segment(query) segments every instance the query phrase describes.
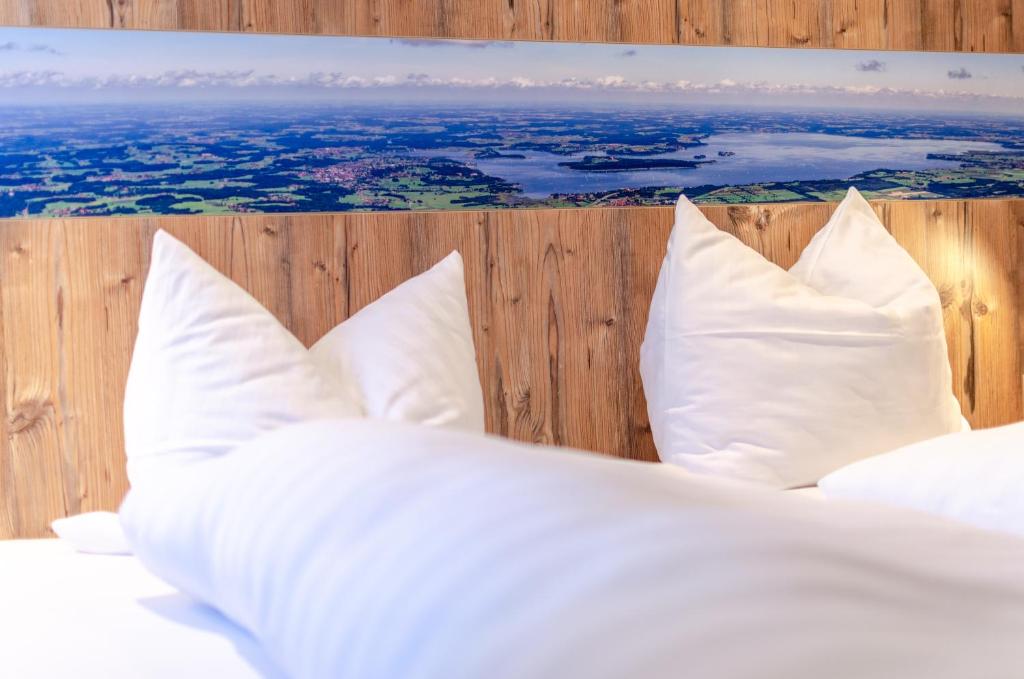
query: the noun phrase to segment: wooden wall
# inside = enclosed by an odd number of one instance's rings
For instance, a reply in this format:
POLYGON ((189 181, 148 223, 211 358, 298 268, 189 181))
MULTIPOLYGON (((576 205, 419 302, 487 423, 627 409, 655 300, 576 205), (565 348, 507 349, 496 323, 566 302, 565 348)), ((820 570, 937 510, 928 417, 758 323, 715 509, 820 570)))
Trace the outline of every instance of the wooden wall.
MULTIPOLYGON (((469 293, 490 430, 518 438, 581 447, 627 457, 655 459, 636 362, 646 311, 672 217, 667 208, 444 213, 143 218, 0 222, 0 538, 46 535, 49 520, 88 509, 115 509, 126 488, 120 407, 151 239, 156 228, 167 228, 255 294, 307 344, 395 284, 458 247, 466 257, 469 293)), ((508 39, 590 40, 615 42, 986 51, 1024 51, 1024 0, 292 0, 0 0, 0 24, 125 28, 288 32, 508 39)), ((1021 325, 1024 204, 1020 201, 931 201, 877 205, 893 232, 936 281, 944 302, 956 392, 976 427, 1021 419, 1021 325)), ((789 265, 833 208, 818 204, 706 209, 712 219, 785 267, 789 265)))
MULTIPOLYGON (((251 292, 307 344, 399 282, 422 271, 457 247, 466 259, 469 298, 489 430, 523 440, 573 446, 625 457, 656 460, 637 365, 649 302, 671 224, 671 208, 368 214, 9 221, 0 226, 0 438, 7 445, 0 456, 0 537, 44 534, 50 518, 85 510, 116 507, 126 488, 120 412, 152 236, 156 228, 167 229, 251 292)), ((973 426, 991 426, 1023 418, 1020 353, 1024 201, 937 201, 875 203, 882 219, 937 284, 944 304, 955 390, 973 426)), ((784 267, 789 267, 834 208, 823 203, 760 207, 712 207, 704 210, 715 222, 784 267)))
POLYGON ((1 0, 0 24, 125 28, 315 33, 510 39, 878 49, 1001 51, 1024 51, 1024 0, 290 0, 1 0))

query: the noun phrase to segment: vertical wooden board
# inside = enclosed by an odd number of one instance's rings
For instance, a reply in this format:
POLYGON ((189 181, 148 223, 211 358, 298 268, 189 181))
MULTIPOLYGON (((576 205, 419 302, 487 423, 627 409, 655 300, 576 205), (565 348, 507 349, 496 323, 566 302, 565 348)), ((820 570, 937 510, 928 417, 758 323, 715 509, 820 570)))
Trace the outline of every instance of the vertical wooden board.
POLYGON ((924 49, 924 38, 923 13, 925 4, 917 0, 890 0, 885 3, 885 14, 883 18, 885 34, 885 42, 876 47, 869 44, 865 47, 874 49, 881 48, 900 50, 919 50, 924 49))
POLYGON ((657 461, 658 457, 648 419, 647 406, 639 370, 640 347, 646 332, 648 313, 673 223, 674 210, 670 208, 648 208, 640 210, 617 211, 615 215, 615 237, 618 244, 622 275, 617 293, 621 299, 622 319, 620 334, 624 359, 621 375, 607 379, 617 398, 624 401, 625 419, 624 446, 618 455, 640 460, 657 461))
MULTIPOLYGON (((505 39, 511 37, 516 29, 516 17, 524 8, 537 10, 540 3, 518 2, 508 2, 508 0, 440 0, 437 28, 440 34, 454 36, 470 36, 488 39, 505 39)), ((549 37, 535 30, 541 27, 535 22, 527 20, 520 25, 521 37, 535 40, 549 37)))
POLYGON ((898 242, 913 258, 920 267, 927 272, 928 260, 928 224, 921 211, 915 204, 907 202, 889 201, 879 201, 872 204, 878 217, 898 242))
POLYGON ((6 334, 4 330, 4 297, 2 290, 7 272, 3 264, 8 255, 10 244, 6 238, 15 232, 11 230, 0 230, 0 540, 14 538, 19 536, 20 517, 17 506, 18 486, 13 467, 13 461, 9 444, 10 439, 7 383, 9 371, 6 342, 6 334))
POLYGON ((281 216, 262 215, 255 219, 241 219, 236 217, 231 220, 228 276, 249 292, 287 327, 292 326, 291 289, 292 285, 289 228, 289 218, 281 216))
POLYGON ((551 210, 516 213, 503 211, 486 213, 488 284, 492 321, 490 331, 492 359, 490 371, 481 376, 490 401, 489 424, 491 431, 520 440, 551 443, 563 437, 558 406, 559 371, 562 359, 563 341, 557 283, 549 259, 557 248, 557 233, 551 210))
POLYGON ((1011 20, 1011 25, 1012 43, 1010 47, 1011 52, 1024 53, 1024 0, 1012 0, 1011 11, 1012 15, 1011 20))
POLYGON ((551 39, 556 40, 601 41, 611 41, 610 36, 616 34, 615 17, 610 11, 610 5, 615 0, 548 0, 550 5, 551 27, 551 39))
POLYGON ((4 0, 3 6, 13 6, 15 11, 7 10, 1 13, 10 16, 10 23, 5 15, 4 23, 40 26, 94 28, 108 28, 114 26, 115 18, 130 0, 76 0, 72 2, 68 0, 4 0))
POLYGON ((547 0, 550 17, 550 36, 542 37, 559 40, 648 43, 674 43, 677 38, 677 18, 674 0, 547 0))
POLYGON ((684 44, 705 45, 770 46, 770 31, 769 20, 770 0, 678 0, 679 16, 679 42, 684 44))
POLYGON ((1022 403, 1024 403, 1024 266, 1021 262, 1024 257, 1024 200, 1011 200, 1010 205, 1010 224, 1016 235, 1017 249, 1015 254, 1017 271, 1016 292, 1018 323, 1018 358, 1022 372, 1021 379, 1021 393, 1022 403))
POLYGON ((0 25, 18 26, 31 24, 30 5, 24 0, 5 0, 0 3, 0 25))
POLYGON ((979 414, 977 424, 983 427, 1000 425, 1020 420, 1024 415, 1021 399, 1021 375, 1019 333, 1019 286, 1020 264, 1019 232, 1008 201, 987 200, 967 202, 967 220, 973 239, 971 252, 974 297, 971 306, 973 336, 972 340, 976 378, 976 410, 979 414))
POLYGON ((887 33, 887 16, 889 0, 834 0, 831 4, 830 29, 832 46, 836 48, 865 49, 877 49, 881 46, 888 46, 887 33))
POLYGON ((336 217, 329 215, 308 215, 300 217, 288 217, 283 223, 289 258, 288 275, 290 282, 288 288, 289 328, 306 347, 312 345, 346 317, 344 282, 345 270, 344 230, 336 228, 336 217))
MULTIPOLYGON (((439 0, 432 2, 419 2, 412 0, 355 0, 351 2, 337 2, 333 0, 299 0, 290 6, 265 0, 240 0, 243 30, 259 32, 298 32, 312 34, 331 34, 498 39, 508 37, 513 27, 515 10, 508 3, 497 0, 478 2, 471 0, 439 0)), ((534 40, 542 36, 527 35, 534 40)))
POLYGON ((728 3, 717 0, 678 0, 679 15, 678 20, 678 32, 679 42, 692 45, 713 45, 727 42, 726 37, 725 14, 728 3))
POLYGON ((555 410, 552 414, 553 443, 613 454, 622 453, 627 447, 624 391, 620 388, 628 371, 635 368, 626 357, 623 336, 626 319, 622 294, 628 241, 618 239, 615 223, 619 211, 603 211, 589 216, 567 210, 551 213, 557 223, 557 230, 542 255, 542 276, 547 283, 548 297, 545 301, 550 379, 555 410))
POLYGON ((921 19, 920 23, 922 31, 921 48, 925 50, 938 51, 955 51, 961 49, 963 28, 962 11, 963 0, 929 0, 920 4, 921 19))
POLYGON ((612 18, 609 32, 601 39, 615 42, 672 44, 678 41, 678 14, 675 0, 611 0, 608 12, 612 18))
POLYGON ((971 238, 966 221, 965 204, 952 201, 935 201, 926 203, 908 203, 890 211, 890 221, 924 224, 927 242, 927 259, 924 269, 937 288, 942 306, 954 393, 960 403, 962 411, 972 426, 980 426, 981 418, 978 412, 977 389, 977 374, 974 363, 973 340, 973 287, 970 256, 971 238))
POLYGON ((501 34, 511 39, 526 40, 550 40, 553 33, 552 3, 556 0, 539 0, 529 1, 515 0, 511 2, 505 1, 509 9, 509 13, 506 18, 507 26, 507 33, 501 34))
POLYGON ((292 0, 286 3, 267 0, 241 0, 241 16, 242 30, 254 32, 291 33, 317 33, 316 18, 314 11, 318 0, 292 0))
POLYGON ((401 216, 382 213, 369 215, 346 215, 342 218, 345 226, 346 262, 348 277, 346 292, 346 306, 349 314, 353 314, 388 291, 417 273, 411 235, 401 216))
POLYGON ((120 28, 133 28, 167 30, 187 30, 238 31, 242 29, 241 20, 241 0, 115 0, 111 3, 112 13, 112 26, 120 28))
POLYGON ((17 536, 41 536, 49 533, 48 520, 66 514, 72 505, 67 493, 70 470, 65 468, 59 376, 57 335, 63 312, 59 285, 60 263, 54 260, 61 223, 54 221, 45 223, 21 222, 4 225, 0 266, 0 295, 4 312, 3 325, 6 374, 3 412, 5 416, 7 437, 2 452, 6 458, 5 467, 15 486, 4 504, 11 516, 0 524, 13 524, 17 536))
POLYGON ((723 26, 722 43, 733 45, 756 46, 764 47, 769 45, 769 0, 729 0, 722 4, 723 10, 723 26))
POLYGON ((828 3, 806 2, 802 0, 768 0, 768 45, 775 47, 831 47, 831 33, 824 30, 826 23, 828 3))
POLYGON ((962 35, 960 45, 956 48, 972 52, 1004 52, 1012 49, 1013 37, 1011 32, 1013 27, 1012 14, 1012 0, 961 0, 961 27, 962 35))
POLYGON ((76 470, 75 510, 87 511, 117 507, 128 487, 125 467, 122 412, 125 385, 136 332, 148 251, 141 246, 150 237, 151 229, 141 224, 120 220, 86 222, 70 220, 63 223, 61 244, 63 319, 58 325, 59 390, 64 418, 63 455, 68 467, 76 470))
POLYGON ((191 30, 241 31, 243 27, 242 13, 243 7, 243 0, 221 0, 214 2, 207 0, 177 0, 177 25, 180 29, 191 30))

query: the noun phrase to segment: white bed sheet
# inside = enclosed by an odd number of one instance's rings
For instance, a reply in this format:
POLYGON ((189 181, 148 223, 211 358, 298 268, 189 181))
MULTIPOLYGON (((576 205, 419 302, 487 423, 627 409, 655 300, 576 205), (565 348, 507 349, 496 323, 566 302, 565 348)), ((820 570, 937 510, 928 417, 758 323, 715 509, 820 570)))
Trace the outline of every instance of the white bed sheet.
POLYGON ((234 679, 282 676, 251 637, 211 608, 198 603, 149 573, 135 557, 80 554, 59 540, 0 540, 0 654, 3 676, 22 679, 70 677, 92 679, 211 677, 234 679))
POLYGON ((787 492, 795 495, 822 500, 827 499, 820 487, 816 486, 808 486, 788 490, 787 492))

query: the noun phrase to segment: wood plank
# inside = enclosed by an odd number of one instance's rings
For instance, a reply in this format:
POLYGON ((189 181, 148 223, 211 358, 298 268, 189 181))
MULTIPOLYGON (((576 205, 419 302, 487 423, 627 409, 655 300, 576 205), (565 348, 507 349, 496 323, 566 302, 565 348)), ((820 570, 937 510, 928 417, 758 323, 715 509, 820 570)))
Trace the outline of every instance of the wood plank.
POLYGON ((1013 45, 1012 29, 1013 25, 1012 9, 1012 0, 986 0, 982 1, 962 1, 961 6, 961 26, 962 36, 957 49, 973 52, 1005 52, 1011 50, 1013 45))
POLYGON ((121 423, 122 396, 137 325, 137 315, 145 278, 144 269, 148 260, 148 243, 152 229, 143 226, 127 238, 121 223, 115 220, 94 223, 70 220, 61 224, 59 261, 62 272, 59 291, 62 307, 61 320, 58 324, 58 392, 61 402, 63 458, 69 487, 70 505, 80 511, 115 508, 127 490, 127 482, 124 475, 123 430, 121 423))
MULTIPOLYGON (((40 536, 48 534, 48 524, 51 519, 77 511, 78 506, 69 495, 68 488, 74 485, 74 468, 66 469, 64 453, 67 448, 63 430, 61 376, 63 306, 59 262, 54 261, 61 223, 53 220, 45 224, 26 222, 4 224, 0 236, 0 295, 5 316, 2 331, 4 335, 5 392, 3 396, 7 438, 4 442, 5 467, 14 480, 3 508, 13 514, 0 522, 0 527, 14 525, 15 535, 40 536)), ((103 351, 102 347, 83 347, 83 350, 103 351)))
POLYGON ((59 0, 3 0, 0 4, 0 18, 3 24, 11 25, 97 28, 108 28, 116 26, 114 18, 128 2, 127 0, 85 0, 79 0, 75 2, 63 2, 59 0))
POLYGON ((966 207, 967 224, 971 234, 971 271, 973 282, 973 297, 969 310, 972 320, 972 346, 976 383, 975 424, 980 427, 996 426, 1020 420, 1022 410, 1019 320, 1020 232, 1008 201, 969 201, 966 207))
POLYGON ((889 8, 889 0, 835 0, 831 5, 830 28, 832 36, 831 43, 836 48, 856 49, 875 48, 880 45, 889 46, 888 32, 889 8))
MULTIPOLYGON (((957 51, 962 49, 963 32, 962 9, 962 0, 929 0, 920 4, 920 28, 922 32, 920 48, 925 50, 940 51, 957 51)), ((988 0, 978 0, 983 3, 988 0)))
POLYGON ((487 213, 486 218, 487 232, 488 302, 491 308, 490 345, 486 351, 493 356, 489 368, 482 375, 486 398, 494 400, 488 407, 488 423, 495 433, 523 440, 541 442, 566 441, 557 400, 560 390, 559 378, 565 347, 560 344, 561 320, 551 307, 559 291, 550 267, 545 270, 545 258, 555 249, 557 221, 546 216, 546 211, 531 211, 519 215, 503 212, 487 213))
POLYGON ((680 11, 677 43, 700 45, 734 44, 733 37, 727 28, 726 21, 729 6, 733 3, 720 2, 716 0, 679 0, 678 6, 680 11))
POLYGON ((1010 226, 1016 231, 1017 245, 1017 250, 1015 254, 1017 271, 1016 292, 1015 298, 1018 306, 1018 359, 1020 363, 1021 373, 1022 403, 1024 403, 1024 266, 1022 262, 1024 258, 1024 230, 1024 201, 1011 201, 1010 210, 1010 226))
POLYGON ((135 0, 140 10, 154 12, 155 19, 143 18, 138 22, 141 27, 164 27, 174 30, 242 31, 242 12, 243 6, 241 0, 223 0, 219 2, 211 2, 207 0, 159 0, 141 3, 135 0))
POLYGON ((534 37, 561 40, 645 43, 673 43, 678 41, 678 16, 675 2, 663 0, 549 0, 551 30, 550 35, 539 35, 534 37))
POLYGON ((344 291, 346 271, 344 232, 338 217, 329 214, 298 218, 289 217, 284 220, 287 242, 287 268, 289 284, 286 288, 289 311, 287 325, 300 341, 309 347, 348 316, 344 291))
POLYGON ((638 368, 640 348, 645 334, 650 303, 664 256, 673 221, 673 208, 654 208, 641 212, 615 211, 613 224, 619 279, 616 294, 619 299, 619 378, 614 380, 604 378, 605 388, 610 390, 606 397, 623 402, 623 428, 619 450, 613 453, 628 458, 657 462, 658 458, 648 419, 646 401, 638 368))
POLYGON ((825 28, 829 3, 813 3, 800 0, 768 0, 768 45, 775 47, 830 47, 832 35, 825 28))
POLYGON ((1012 0, 1011 9, 1011 25, 1012 43, 1010 47, 1011 51, 1018 53, 1024 52, 1024 0, 1012 0))
POLYGON ((884 28, 884 43, 886 49, 925 50, 924 41, 925 26, 923 26, 925 3, 906 0, 898 0, 885 3, 884 28))
POLYGON ((954 394, 960 402, 962 411, 973 425, 976 420, 975 373, 970 349, 971 341, 970 317, 964 315, 964 309, 969 308, 971 295, 969 264, 965 259, 966 240, 964 204, 951 201, 920 202, 884 204, 881 211, 883 221, 902 245, 906 239, 908 251, 923 268, 937 288, 942 306, 951 368, 954 394))
MULTIPOLYGON (((6 333, 4 329, 4 295, 0 291, 0 539, 12 538, 20 534, 20 512, 17 502, 19 494, 12 457, 8 443, 11 438, 9 428, 10 413, 8 407, 8 376, 10 370, 7 357, 11 350, 6 345, 6 333)), ((5 279, 6 269, 1 263, 7 258, 10 244, 7 238, 14 234, 14 229, 0 230, 0 287, 5 279)))

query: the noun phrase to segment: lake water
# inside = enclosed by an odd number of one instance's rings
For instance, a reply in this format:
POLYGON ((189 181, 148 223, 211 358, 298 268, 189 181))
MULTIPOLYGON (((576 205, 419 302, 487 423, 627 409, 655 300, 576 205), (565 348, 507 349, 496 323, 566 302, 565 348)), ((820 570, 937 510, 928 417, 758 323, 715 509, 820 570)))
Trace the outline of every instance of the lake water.
POLYGON ((487 174, 520 184, 528 196, 541 198, 554 193, 571 193, 651 186, 737 185, 775 181, 844 179, 862 172, 883 168, 909 170, 956 167, 956 162, 927 159, 928 153, 961 153, 972 150, 995 151, 1002 149, 998 144, 950 140, 877 139, 806 133, 726 133, 706 138, 706 146, 649 157, 692 159, 700 153, 717 162, 694 169, 661 169, 623 172, 587 172, 561 167, 559 163, 582 158, 584 154, 568 156, 542 152, 524 151, 525 159, 472 159, 472 154, 462 149, 432 150, 421 155, 446 156, 469 162, 487 174), (719 158, 718 151, 734 152, 733 156, 719 158))

